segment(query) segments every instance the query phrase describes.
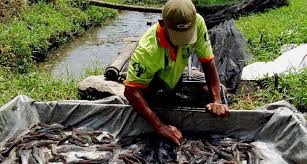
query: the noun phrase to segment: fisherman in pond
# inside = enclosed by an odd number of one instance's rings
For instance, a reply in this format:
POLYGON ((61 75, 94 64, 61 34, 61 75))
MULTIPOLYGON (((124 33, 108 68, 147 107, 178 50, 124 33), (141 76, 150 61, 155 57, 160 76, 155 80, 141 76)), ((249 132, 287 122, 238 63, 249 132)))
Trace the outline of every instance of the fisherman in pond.
POLYGON ((165 5, 162 12, 163 19, 149 28, 141 38, 133 54, 129 65, 127 78, 125 82, 125 95, 129 102, 139 115, 145 118, 152 126, 157 133, 173 141, 179 145, 182 138, 182 133, 175 126, 164 124, 155 113, 151 104, 155 104, 173 99, 180 94, 172 94, 180 82, 184 71, 188 63, 189 57, 192 52, 195 52, 199 61, 200 61, 205 74, 206 83, 206 87, 210 94, 210 101, 205 106, 207 110, 218 116, 226 116, 229 110, 228 106, 222 103, 220 92, 220 83, 214 60, 212 49, 204 19, 200 15, 196 13, 196 9, 191 0, 169 0, 165 5), (154 93, 157 98, 152 98, 154 93))

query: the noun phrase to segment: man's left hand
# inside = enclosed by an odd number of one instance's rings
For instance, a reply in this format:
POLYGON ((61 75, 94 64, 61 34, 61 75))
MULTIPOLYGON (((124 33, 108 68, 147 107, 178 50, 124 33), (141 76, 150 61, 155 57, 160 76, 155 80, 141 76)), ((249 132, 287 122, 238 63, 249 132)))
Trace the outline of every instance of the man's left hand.
POLYGON ((227 116, 229 113, 229 109, 228 105, 223 104, 215 102, 214 103, 210 103, 206 105, 206 107, 210 112, 219 116, 227 116))

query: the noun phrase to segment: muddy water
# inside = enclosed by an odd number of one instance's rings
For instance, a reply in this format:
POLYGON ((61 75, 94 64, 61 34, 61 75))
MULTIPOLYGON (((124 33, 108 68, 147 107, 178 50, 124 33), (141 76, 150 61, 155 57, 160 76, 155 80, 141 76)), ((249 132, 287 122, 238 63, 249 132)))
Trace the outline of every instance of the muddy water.
POLYGON ((45 63, 43 67, 45 67, 53 72, 51 73, 56 77, 62 76, 66 77, 68 75, 77 78, 81 76, 85 72, 85 68, 98 67, 104 68, 114 60, 118 55, 118 53, 125 49, 130 39, 128 38, 136 38, 141 36, 146 30, 149 26, 146 22, 156 22, 161 16, 160 14, 146 13, 134 12, 128 11, 124 11, 120 12, 118 18, 115 20, 102 27, 94 28, 88 31, 82 36, 74 40, 69 43, 63 45, 55 51, 51 52, 49 61, 45 63))

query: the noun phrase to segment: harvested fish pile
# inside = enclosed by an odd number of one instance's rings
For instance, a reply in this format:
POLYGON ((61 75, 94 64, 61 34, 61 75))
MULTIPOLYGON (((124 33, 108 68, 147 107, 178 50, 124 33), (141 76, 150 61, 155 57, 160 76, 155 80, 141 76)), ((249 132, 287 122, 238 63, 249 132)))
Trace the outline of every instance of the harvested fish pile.
POLYGON ((186 139, 182 142, 181 146, 177 146, 170 142, 152 134, 128 138, 124 138, 116 142, 110 133, 102 131, 89 131, 67 127, 57 124, 48 125, 40 124, 31 128, 27 134, 18 137, 12 138, 5 143, 2 149, 0 159, 2 163, 37 163, 41 164, 52 163, 110 163, 118 164, 147 163, 211 163, 249 163, 247 164, 259 163, 260 160, 253 145, 251 144, 252 140, 240 140, 228 138, 214 138, 206 137, 202 139, 190 140, 186 139))
MULTIPOLYGON (((132 141, 128 142, 129 144, 134 143, 132 146, 136 147, 137 144, 139 151, 135 154, 135 158, 141 157, 142 161, 146 161, 148 163, 173 163, 186 164, 190 163, 199 164, 205 164, 203 163, 214 164, 256 164, 260 163, 260 154, 256 150, 255 146, 250 143, 255 140, 247 139, 236 139, 220 137, 211 137, 213 136, 200 137, 204 139, 193 139, 196 137, 189 139, 185 139, 179 147, 170 142, 162 139, 158 139, 158 136, 150 135, 151 136, 146 135, 145 137, 140 137, 132 141)), ((138 160, 134 160, 130 162, 139 162, 138 160)), ((124 144, 127 141, 123 141, 124 144)))
POLYGON ((3 147, 1 153, 1 162, 6 163, 37 163, 41 164, 50 163, 107 163, 112 157, 112 151, 119 146, 113 143, 114 141, 112 135, 106 132, 100 131, 86 131, 79 129, 75 129, 71 127, 65 127, 59 124, 45 125, 47 124, 39 124, 39 125, 32 127, 27 134, 17 137, 18 138, 13 137, 6 142, 3 147))

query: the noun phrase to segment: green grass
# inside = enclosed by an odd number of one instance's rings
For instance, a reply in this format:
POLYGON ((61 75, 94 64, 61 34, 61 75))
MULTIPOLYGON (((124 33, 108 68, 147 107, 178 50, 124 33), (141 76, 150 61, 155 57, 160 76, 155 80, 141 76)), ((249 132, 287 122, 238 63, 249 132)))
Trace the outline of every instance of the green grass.
POLYGON ((4 69, 0 67, 0 88, 1 92, 0 101, 0 106, 4 104, 12 99, 16 96, 21 94, 29 96, 34 99, 40 101, 44 101, 74 99, 78 99, 77 86, 77 82, 73 80, 54 79, 50 73, 43 72, 36 70, 30 73, 20 74, 15 74, 9 71, 5 71, 4 69))
POLYGON ((253 109, 259 106, 266 105, 264 104, 275 102, 281 100, 285 100, 291 103, 301 111, 307 112, 307 91, 306 93, 307 87, 307 68, 296 74, 292 73, 293 74, 285 74, 279 77, 279 83, 276 89, 275 87, 273 78, 267 78, 261 82, 266 84, 263 88, 259 88, 259 85, 254 84, 252 87, 250 82, 247 86, 242 87, 240 93, 235 97, 233 102, 231 105, 231 109, 253 109))
POLYGON ((239 2, 239 0, 193 0, 194 4, 197 5, 213 5, 222 4, 226 4, 230 3, 239 2))
POLYGON ((251 46, 255 61, 266 61, 274 59, 280 55, 279 51, 281 46, 285 44, 296 43, 294 44, 307 43, 307 18, 306 20, 307 12, 307 0, 291 0, 289 7, 283 7, 278 9, 274 9, 264 13, 254 14, 247 17, 242 17, 235 22, 237 26, 243 35, 249 42, 251 46))
MULTIPOLYGON (((264 13, 253 14, 249 16, 240 18, 235 22, 240 31, 251 45, 251 49, 254 56, 254 61, 266 61, 273 60, 279 56, 281 46, 285 44, 295 43, 296 44, 307 43, 307 21, 306 17, 307 13, 307 0, 291 0, 289 6, 270 10, 264 13)), ((281 100, 287 100, 303 111, 307 112, 307 81, 307 71, 306 69, 298 74, 291 74, 280 76, 280 84, 278 90, 273 87, 274 84, 272 79, 263 80, 269 84, 269 87, 260 89, 255 88, 251 91, 247 91, 245 87, 241 88, 241 93, 235 97, 235 100, 231 108, 236 109, 251 109, 264 104, 281 100)), ((249 88, 253 88, 253 86, 248 86, 249 88)))
POLYGON ((19 17, 16 17, 0 23, 0 65, 12 68, 20 72, 26 72, 33 65, 32 57, 40 59, 44 59, 50 50, 51 49, 65 42, 70 38, 74 36, 82 33, 89 27, 101 24, 109 18, 115 16, 116 12, 115 10, 106 9, 87 5, 84 0, 58 0, 57 4, 53 4, 47 3, 41 0, 39 2, 24 8, 19 17))
MULTIPOLYGON (((19 95, 26 95, 32 98, 37 101, 49 101, 66 100, 79 99, 78 86, 79 80, 72 79, 72 76, 65 77, 53 77, 49 71, 43 71, 33 67, 29 73, 19 74, 14 73, 6 70, 0 66, 0 107, 6 103, 11 100, 15 97, 19 95)), ((94 62, 92 67, 88 67, 84 69, 84 75, 79 79, 81 80, 89 76, 94 75, 102 75, 104 71, 102 67, 94 62)))

